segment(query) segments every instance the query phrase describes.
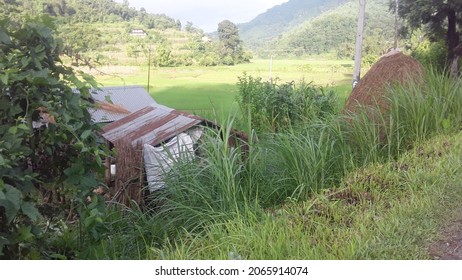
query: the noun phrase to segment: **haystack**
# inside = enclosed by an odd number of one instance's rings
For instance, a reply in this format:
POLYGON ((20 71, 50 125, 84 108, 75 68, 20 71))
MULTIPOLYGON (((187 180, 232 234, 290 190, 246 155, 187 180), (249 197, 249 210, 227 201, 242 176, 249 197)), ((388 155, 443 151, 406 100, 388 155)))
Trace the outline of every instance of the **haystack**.
POLYGON ((386 111, 390 108, 386 97, 387 91, 387 87, 397 84, 403 84, 413 80, 418 80, 422 78, 424 71, 422 65, 416 60, 411 57, 405 55, 398 51, 392 51, 381 57, 379 61, 374 64, 354 89, 346 102, 344 109, 344 113, 354 113, 358 112, 358 109, 364 107, 375 107, 378 105, 382 112, 386 111))

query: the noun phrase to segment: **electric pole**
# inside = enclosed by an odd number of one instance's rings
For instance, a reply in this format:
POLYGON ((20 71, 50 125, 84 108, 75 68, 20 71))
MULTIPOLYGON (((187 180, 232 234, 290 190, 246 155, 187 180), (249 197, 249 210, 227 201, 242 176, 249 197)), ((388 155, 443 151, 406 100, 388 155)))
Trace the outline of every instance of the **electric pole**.
POLYGON ((148 94, 150 91, 150 77, 151 69, 150 71, 151 65, 151 46, 149 46, 148 51, 148 72, 147 89, 148 94))
POLYGON ((399 0, 395 0, 395 26, 394 43, 394 49, 396 50, 398 47, 398 35, 399 23, 398 19, 399 13, 399 0))
POLYGON ((361 61, 362 57, 362 50, 363 34, 364 30, 365 12, 365 0, 359 0, 359 12, 358 23, 357 34, 356 43, 355 58, 354 71, 352 87, 355 88, 355 87, 360 80, 361 61))
POLYGON ((273 55, 271 55, 270 59, 270 63, 269 78, 271 85, 273 81, 272 71, 273 67, 273 55))

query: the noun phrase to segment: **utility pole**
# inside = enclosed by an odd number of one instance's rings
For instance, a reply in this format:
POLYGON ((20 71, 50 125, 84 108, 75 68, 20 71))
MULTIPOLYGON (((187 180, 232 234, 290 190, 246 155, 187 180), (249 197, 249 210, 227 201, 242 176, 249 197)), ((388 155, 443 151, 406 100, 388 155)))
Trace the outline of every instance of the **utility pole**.
POLYGON ((399 23, 398 19, 399 13, 399 0, 395 0, 395 26, 394 43, 394 50, 397 50, 398 46, 398 35, 399 23))
POLYGON ((363 33, 364 29, 365 13, 365 1, 367 0, 359 0, 359 11, 358 24, 357 33, 356 44, 355 59, 354 70, 352 86, 354 88, 360 80, 361 61, 362 57, 362 51, 363 33))
POLYGON ((269 77, 269 78, 271 85, 273 80, 272 76, 273 60, 273 56, 272 54, 270 58, 270 62, 269 77))
POLYGON ((149 46, 148 51, 148 72, 147 89, 148 94, 150 91, 150 74, 151 70, 150 72, 151 60, 151 46, 149 46))

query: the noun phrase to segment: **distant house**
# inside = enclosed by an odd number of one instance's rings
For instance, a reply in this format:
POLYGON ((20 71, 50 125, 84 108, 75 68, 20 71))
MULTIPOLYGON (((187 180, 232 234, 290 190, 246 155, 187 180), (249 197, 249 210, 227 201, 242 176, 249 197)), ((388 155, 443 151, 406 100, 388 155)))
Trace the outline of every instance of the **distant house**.
POLYGON ((203 36, 201 39, 203 43, 211 43, 212 42, 212 38, 211 40, 208 36, 203 36))
POLYGON ((145 32, 143 29, 133 29, 130 31, 130 35, 133 36, 138 36, 143 37, 147 36, 146 30, 145 32))
POLYGON ((95 123, 110 123, 125 117, 134 112, 144 108, 148 105, 153 104, 157 104, 156 102, 142 86, 120 86, 116 87, 103 87, 98 90, 93 90, 90 95, 97 105, 96 109, 92 109, 88 112, 91 114, 92 118, 95 123))

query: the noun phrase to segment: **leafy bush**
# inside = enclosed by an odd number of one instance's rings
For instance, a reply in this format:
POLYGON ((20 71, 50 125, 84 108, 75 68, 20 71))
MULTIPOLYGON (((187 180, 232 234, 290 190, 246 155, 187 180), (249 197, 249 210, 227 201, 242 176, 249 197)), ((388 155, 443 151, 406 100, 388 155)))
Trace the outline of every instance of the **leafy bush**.
POLYGON ((435 68, 439 71, 441 71, 447 67, 447 49, 445 41, 431 42, 429 40, 425 40, 412 50, 412 56, 419 60, 423 65, 430 66, 430 65, 435 68))
MULTIPOLYGON (((102 225, 101 215, 103 211, 101 200, 92 192, 99 184, 97 174, 103 170, 102 159, 104 153, 97 139, 97 126, 93 124, 87 109, 93 105, 89 101, 89 88, 97 85, 91 77, 63 65, 59 57, 64 48, 52 37, 51 24, 46 17, 21 23, 5 20, 0 20, 0 256, 8 258, 31 258, 40 254, 39 238, 43 236, 46 227, 44 210, 56 203, 74 205, 85 227, 97 239, 102 225), (73 86, 80 92, 75 93, 73 86)), ((50 217, 57 216, 55 212, 51 211, 50 217)))
POLYGON ((244 75, 238 78, 239 93, 237 96, 237 100, 244 116, 250 117, 252 127, 258 131, 270 131, 275 132, 294 127, 304 126, 317 120, 325 118, 335 112, 337 107, 337 100, 333 90, 327 90, 321 87, 302 81, 298 86, 293 82, 278 84, 277 81, 273 82, 264 82, 261 77, 255 78, 244 73, 244 75))

